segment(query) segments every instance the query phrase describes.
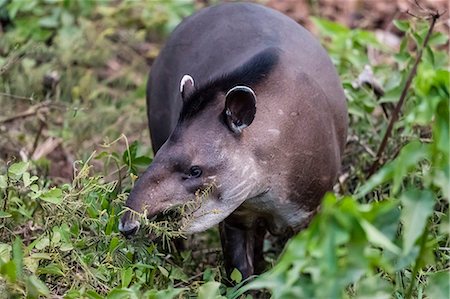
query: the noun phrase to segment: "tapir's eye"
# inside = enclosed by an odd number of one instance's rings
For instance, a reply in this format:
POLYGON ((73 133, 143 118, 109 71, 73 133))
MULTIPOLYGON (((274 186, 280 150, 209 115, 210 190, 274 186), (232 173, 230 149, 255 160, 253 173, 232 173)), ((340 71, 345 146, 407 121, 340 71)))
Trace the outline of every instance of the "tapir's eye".
POLYGON ((189 170, 189 176, 192 178, 197 178, 201 176, 202 174, 202 169, 198 166, 192 166, 189 170))

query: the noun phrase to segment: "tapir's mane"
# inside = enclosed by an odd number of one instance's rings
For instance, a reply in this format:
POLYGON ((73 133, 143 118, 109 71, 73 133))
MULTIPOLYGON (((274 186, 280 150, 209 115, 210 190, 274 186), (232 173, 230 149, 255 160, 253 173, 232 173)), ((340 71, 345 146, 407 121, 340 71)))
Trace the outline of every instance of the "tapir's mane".
POLYGON ((191 96, 184 101, 179 120, 181 121, 189 119, 196 115, 201 111, 216 98, 217 93, 222 92, 226 93, 230 89, 237 85, 247 85, 251 87, 264 79, 271 71, 278 62, 279 54, 279 49, 275 48, 268 48, 255 55, 245 63, 229 73, 211 79, 201 86, 198 87, 191 96))

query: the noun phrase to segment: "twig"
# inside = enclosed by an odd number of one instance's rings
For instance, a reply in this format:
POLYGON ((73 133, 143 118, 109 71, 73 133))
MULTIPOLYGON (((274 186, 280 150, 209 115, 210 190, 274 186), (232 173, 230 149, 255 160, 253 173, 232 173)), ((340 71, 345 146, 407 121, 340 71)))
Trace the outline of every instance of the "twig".
POLYGON ((380 146, 377 152, 376 158, 368 172, 368 178, 379 168, 380 164, 380 160, 385 149, 389 138, 392 132, 393 127, 399 116, 400 111, 402 106, 404 102, 409 88, 416 73, 418 65, 421 59, 423 52, 427 45, 432 32, 436 22, 442 15, 438 11, 430 14, 431 19, 430 26, 426 36, 418 53, 412 69, 409 74, 405 85, 403 89, 399 100, 391 116, 391 118, 380 146))
POLYGON ((201 272, 197 274, 188 278, 187 282, 181 281, 175 284, 174 287, 177 288, 183 285, 184 284, 188 283, 188 282, 193 280, 199 277, 203 276, 203 272, 201 272))
POLYGON ((20 113, 0 120, 0 123, 8 123, 13 121, 17 119, 27 118, 28 117, 37 114, 41 109, 45 108, 51 104, 51 102, 49 101, 45 101, 30 107, 30 108, 20 113))
POLYGON ((0 92, 0 96, 4 96, 10 98, 21 100, 35 101, 33 100, 35 100, 32 95, 29 97, 16 95, 2 92, 0 92))
POLYGON ((45 125, 45 121, 41 119, 39 119, 39 123, 40 123, 37 134, 36 135, 33 144, 32 150, 29 156, 32 157, 35 152, 38 145, 38 142, 41 135, 44 127, 45 125))

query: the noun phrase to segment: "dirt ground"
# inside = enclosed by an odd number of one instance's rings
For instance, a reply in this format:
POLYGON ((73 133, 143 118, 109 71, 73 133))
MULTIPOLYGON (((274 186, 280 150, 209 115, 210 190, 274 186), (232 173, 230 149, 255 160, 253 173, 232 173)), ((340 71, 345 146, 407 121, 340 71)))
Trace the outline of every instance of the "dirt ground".
MULTIPOLYGON (((380 29, 385 30, 392 27, 392 20, 396 19, 409 17, 407 13, 408 12, 419 17, 417 3, 421 6, 425 8, 441 12, 448 11, 449 2, 446 0, 416 0, 385 0, 319 0, 315 1, 305 0, 268 0, 266 5, 282 12, 286 14, 301 24, 312 30, 312 28, 309 16, 316 16, 321 17, 344 24, 351 28, 358 28, 370 30, 380 29)), ((448 12, 441 20, 448 32, 449 24, 448 12)))

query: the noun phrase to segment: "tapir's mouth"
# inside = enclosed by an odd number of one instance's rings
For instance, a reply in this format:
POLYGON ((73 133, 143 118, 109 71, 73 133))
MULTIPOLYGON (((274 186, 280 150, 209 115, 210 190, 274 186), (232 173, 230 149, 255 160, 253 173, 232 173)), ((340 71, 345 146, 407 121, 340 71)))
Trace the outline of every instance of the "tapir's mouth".
POLYGON ((140 214, 132 210, 126 211, 127 214, 122 218, 119 228, 124 235, 129 236, 134 234, 139 230, 144 232, 152 241, 160 236, 165 237, 178 237, 183 236, 189 231, 188 227, 192 226, 192 223, 195 223, 197 217, 197 213, 205 203, 210 198, 212 187, 211 188, 197 192, 194 198, 184 203, 174 204, 162 210, 154 210, 150 213, 151 209, 144 208, 144 213, 140 214), (131 227, 131 223, 139 228, 137 229, 126 229, 131 227))

